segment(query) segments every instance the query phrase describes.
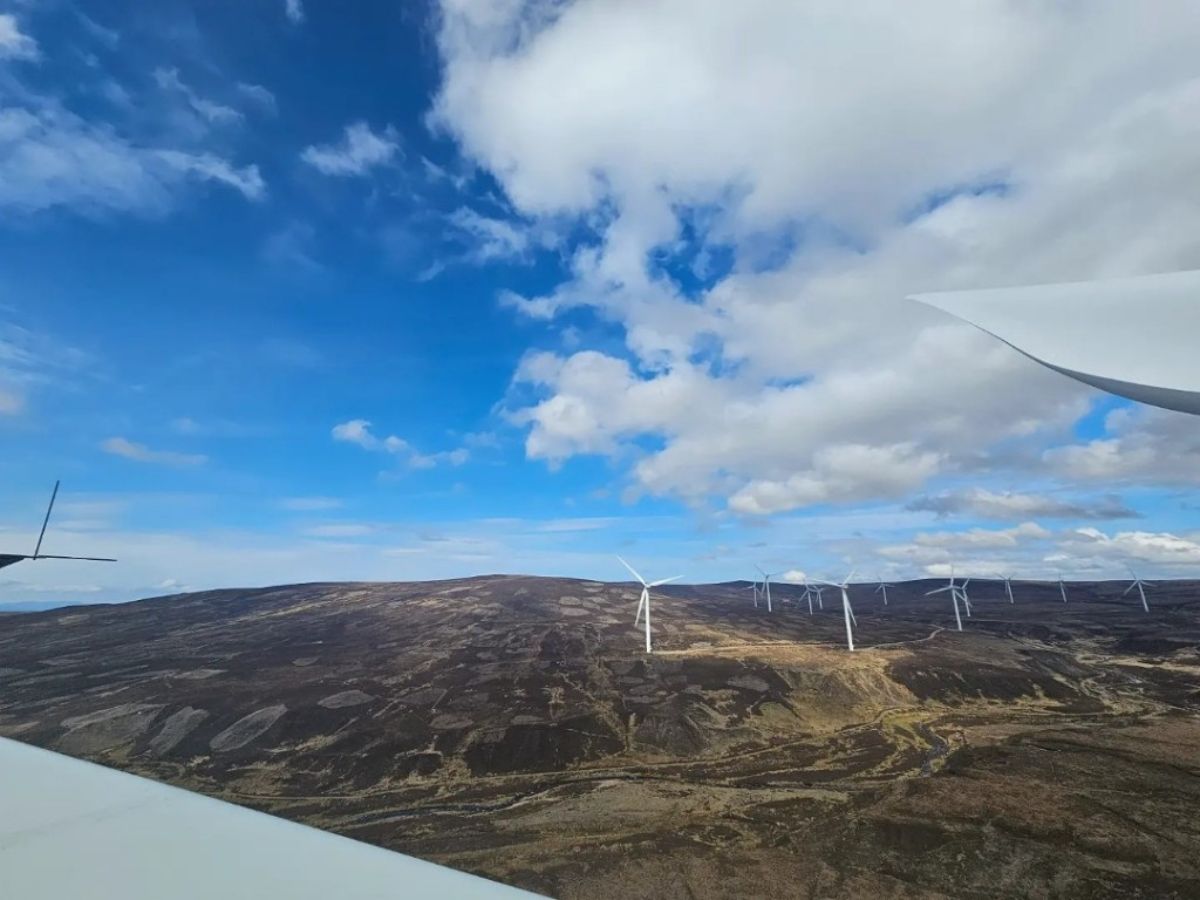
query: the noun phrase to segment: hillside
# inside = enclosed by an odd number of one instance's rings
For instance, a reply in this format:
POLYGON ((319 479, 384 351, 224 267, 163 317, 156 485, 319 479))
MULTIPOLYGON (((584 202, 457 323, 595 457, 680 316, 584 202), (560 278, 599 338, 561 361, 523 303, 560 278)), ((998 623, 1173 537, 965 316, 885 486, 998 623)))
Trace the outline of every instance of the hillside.
POLYGON ((1011 606, 997 584, 971 583, 976 615, 956 634, 948 600, 921 596, 934 583, 914 582, 892 590, 887 608, 866 585, 853 590, 861 651, 845 652, 840 602, 827 592, 824 609, 810 617, 795 588, 775 588, 776 613, 754 610, 746 584, 665 587, 654 600, 655 653, 647 658, 632 622, 638 596, 632 586, 510 575, 431 583, 323 584, 209 592, 0 618, 0 733, 561 897, 811 896, 816 897, 1180 897, 1200 895, 1200 757, 1200 584, 1178 582, 1152 591, 1149 616, 1115 584, 1075 585, 1065 606, 1052 586, 1021 585, 1011 606))

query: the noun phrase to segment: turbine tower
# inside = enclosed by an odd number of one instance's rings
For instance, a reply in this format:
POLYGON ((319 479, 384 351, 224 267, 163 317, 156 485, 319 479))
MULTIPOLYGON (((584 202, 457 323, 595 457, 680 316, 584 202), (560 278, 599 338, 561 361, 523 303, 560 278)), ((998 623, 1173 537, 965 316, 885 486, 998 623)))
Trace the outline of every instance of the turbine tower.
POLYGON ((1133 576, 1133 581, 1127 589, 1123 592, 1122 596, 1128 595, 1132 590, 1137 589, 1144 611, 1149 613, 1149 609, 1144 590, 1145 586, 1153 586, 1149 583, 1143 581, 1131 567, 1130 571, 1133 576))
POLYGON ((957 630, 962 632, 962 623, 959 609, 960 587, 955 581, 953 570, 952 568, 948 585, 944 587, 927 592, 925 596, 929 596, 949 591, 953 601, 957 630))
POLYGON ((855 573, 853 569, 841 583, 823 582, 829 586, 837 588, 841 591, 843 606, 843 611, 848 649, 851 653, 855 651, 852 624, 855 628, 857 623, 851 606, 848 591, 850 580, 855 573))
POLYGON ((645 641, 646 653, 651 653, 650 588, 659 586, 676 580, 683 576, 676 576, 647 583, 633 567, 618 555, 618 560, 628 569, 642 586, 642 590, 635 620, 635 628, 640 619, 644 607, 645 613, 645 641))
POLYGON ((1067 603, 1067 595, 1065 585, 1065 581, 1060 571, 1058 581, 1060 591, 1064 604, 1067 603))

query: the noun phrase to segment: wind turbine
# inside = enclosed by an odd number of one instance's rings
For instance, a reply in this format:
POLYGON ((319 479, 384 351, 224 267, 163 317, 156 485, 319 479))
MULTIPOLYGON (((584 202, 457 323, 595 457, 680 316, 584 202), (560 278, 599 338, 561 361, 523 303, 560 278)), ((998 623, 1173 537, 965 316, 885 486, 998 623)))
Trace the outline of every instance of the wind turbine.
POLYGON ((807 601, 810 617, 813 613, 812 597, 819 592, 815 589, 808 581, 806 576, 803 583, 804 585, 804 590, 803 599, 807 601))
POLYGON ((753 600, 756 610, 758 606, 759 591, 757 577, 752 581, 751 588, 753 591, 753 600))
POLYGON ((676 576, 647 583, 633 567, 618 555, 618 560, 630 571, 642 586, 642 590, 635 621, 636 628, 644 607, 645 613, 645 639, 646 653, 651 653, 650 588, 659 586, 676 580, 683 576, 676 576))
POLYGON ((1067 596, 1064 579, 1060 571, 1058 581, 1060 591, 1064 604, 1067 603, 1067 596))
POLYGON ((856 627, 857 623, 850 603, 848 591, 850 580, 855 573, 853 569, 841 583, 823 582, 830 586, 840 589, 843 603, 843 610, 848 648, 850 652, 855 651, 852 626, 856 627))
POLYGON ((962 600, 968 618, 972 616, 972 606, 966 589, 971 579, 968 576, 959 586, 960 599, 962 600))
POLYGON ((948 585, 941 588, 926 592, 926 596, 933 595, 949 591, 952 597, 956 620, 957 630, 962 632, 962 623, 958 603, 960 595, 960 586, 955 583, 953 568, 952 569, 948 585))
POLYGON ((812 591, 817 599, 819 609, 823 610, 823 601, 822 597, 824 588, 819 584, 812 586, 812 591))
POLYGON ((888 587, 895 587, 895 585, 893 584, 880 581, 874 592, 877 593, 882 592, 883 605, 888 606, 887 591, 888 587))
POLYGON ((1135 588, 1137 589, 1145 612, 1149 612, 1149 609, 1144 590, 1144 586, 1152 586, 1150 583, 1144 582, 1131 567, 1130 572, 1133 576, 1133 583, 1123 592, 1122 597, 1128 594, 1135 588))
POLYGON ((1006 575, 1003 579, 1006 591, 1010 604, 1015 603, 1011 586, 1012 577, 1006 575))
POLYGON ((34 554, 30 555, 20 554, 0 554, 0 569, 25 560, 52 559, 116 562, 116 559, 41 554, 40 550, 59 488, 60 482, 56 481, 35 548, 34 554))
POLYGON ((763 587, 760 593, 764 595, 766 600, 768 613, 772 612, 772 604, 770 590, 770 579, 781 573, 767 573, 760 567, 756 565, 756 567, 763 577, 763 587))

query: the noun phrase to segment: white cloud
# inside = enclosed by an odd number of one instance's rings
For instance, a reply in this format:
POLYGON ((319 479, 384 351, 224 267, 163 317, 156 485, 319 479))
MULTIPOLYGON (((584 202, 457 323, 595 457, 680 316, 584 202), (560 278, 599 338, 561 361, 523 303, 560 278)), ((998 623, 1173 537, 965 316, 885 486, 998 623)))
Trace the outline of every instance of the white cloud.
POLYGON ((37 60, 40 54, 37 42, 31 37, 22 32, 14 15, 5 13, 0 15, 0 59, 9 59, 30 61, 37 60))
POLYGON ((204 463, 208 460, 204 455, 165 451, 153 450, 140 443, 133 442, 123 437, 112 437, 101 442, 100 448, 107 453, 139 462, 177 466, 196 466, 204 463))
POLYGON ((470 260, 480 264, 493 261, 519 259, 525 256, 532 244, 528 229, 508 220, 485 216, 469 208, 461 207, 449 216, 448 220, 452 227, 461 232, 468 247, 467 255, 470 260))
POLYGON ((235 87, 239 94, 258 106, 263 110, 272 113, 277 112, 277 103, 275 95, 268 89, 261 85, 250 83, 238 82, 235 87))
POLYGON ((1064 498, 1039 494, 1012 492, 997 492, 981 488, 972 488, 919 497, 906 505, 909 510, 933 512, 940 516, 967 515, 993 519, 1042 518, 1070 518, 1100 520, 1137 517, 1137 513, 1124 504, 1119 497, 1107 496, 1097 500, 1064 498))
POLYGON ((230 186, 249 199, 258 199, 265 195, 265 185, 256 166, 237 167, 215 154, 141 146, 122 138, 107 126, 95 125, 52 103, 35 110, 16 108, 0 109, 0 208, 21 212, 35 212, 64 206, 90 214, 117 210, 159 215, 169 209, 179 185, 189 181, 213 181, 230 186))
POLYGON ((181 80, 177 68, 159 68, 154 70, 153 76, 160 89, 177 94, 184 99, 193 111, 209 124, 216 125, 225 125, 239 123, 243 118, 242 113, 231 107, 212 101, 200 96, 181 80))
POLYGON ((93 365, 93 360, 85 353, 44 334, 34 332, 11 323, 0 321, 0 415, 13 416, 23 413, 29 408, 29 397, 39 388, 76 379, 93 365))
POLYGON ((285 16, 291 24, 296 25, 302 24, 305 19, 305 15, 301 0, 285 0, 284 5, 285 16))
POLYGON ((372 433, 370 420, 354 419, 334 426, 331 433, 334 440, 355 444, 367 450, 380 451, 404 457, 408 466, 413 469, 430 469, 442 464, 461 466, 469 460, 470 454, 466 448, 460 448, 428 454, 422 454, 401 437, 391 435, 381 439, 372 433))
POLYGON ((803 570, 795 569, 790 569, 778 577, 780 581, 791 584, 805 584, 808 579, 808 575, 803 570))
POLYGON ((176 150, 159 150, 157 156, 170 167, 184 173, 196 176, 204 180, 213 180, 227 185, 237 190, 250 200, 261 200, 266 192, 265 184, 256 165, 251 165, 240 168, 235 167, 227 161, 209 153, 194 154, 176 150))
POLYGON ((631 5, 601 2, 484 4, 445 0, 439 42, 445 69, 432 120, 501 183, 518 216, 538 222, 567 217, 596 236, 570 259, 570 278, 543 296, 504 295, 507 305, 547 321, 580 306, 623 328, 627 351, 530 358, 518 370, 508 402, 511 420, 528 427, 527 455, 553 464, 589 452, 627 461, 635 490, 694 499, 715 495, 742 512, 771 512, 808 504, 899 496, 935 476, 1016 468, 1051 474, 1038 453, 1083 414, 1096 394, 1031 363, 996 341, 900 299, 916 290, 1072 279, 1200 266, 1200 165, 1199 6, 1168 0, 1150 18, 1115 0, 1084 4, 936 3, 908 6, 654 0, 631 5), (686 291, 668 273, 682 267, 710 273, 706 290, 686 291), (700 258, 721 249, 734 260, 727 273, 700 258))
POLYGON ((399 152, 399 142, 390 126, 381 133, 375 133, 366 122, 357 122, 346 126, 342 141, 337 144, 308 146, 300 155, 303 160, 324 174, 332 176, 363 176, 372 168, 388 163, 399 152))
POLYGON ((1176 572, 1200 566, 1200 535, 1181 536, 1176 534, 1141 531, 1126 531, 1110 535, 1093 528, 1084 528, 1067 535, 1060 546, 1064 556, 1092 570, 1110 570, 1115 566, 1144 564, 1153 568, 1176 572))
POLYGON ((1108 436, 1083 443, 1052 448, 1043 454, 1043 459, 1051 469, 1068 479, 1085 482, 1193 485, 1200 483, 1200 418, 1181 413, 1149 408, 1128 408, 1115 411, 1106 417, 1105 428, 1108 436))
POLYGON ((354 419, 334 426, 331 433, 335 441, 354 443, 366 449, 378 449, 381 445, 379 441, 370 431, 371 424, 368 420, 354 419))

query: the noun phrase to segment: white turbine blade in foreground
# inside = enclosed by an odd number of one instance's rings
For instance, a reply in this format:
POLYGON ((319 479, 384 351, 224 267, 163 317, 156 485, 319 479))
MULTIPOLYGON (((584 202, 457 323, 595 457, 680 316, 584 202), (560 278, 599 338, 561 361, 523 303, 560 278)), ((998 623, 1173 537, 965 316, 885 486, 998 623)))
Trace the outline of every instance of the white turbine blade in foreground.
POLYGON ((89 900, 205 900, 212 898, 286 898, 290 900, 378 900, 385 897, 432 897, 479 900, 536 896, 515 888, 151 780, 0 738, 0 868, 4 897, 31 900, 82 898, 89 900))

